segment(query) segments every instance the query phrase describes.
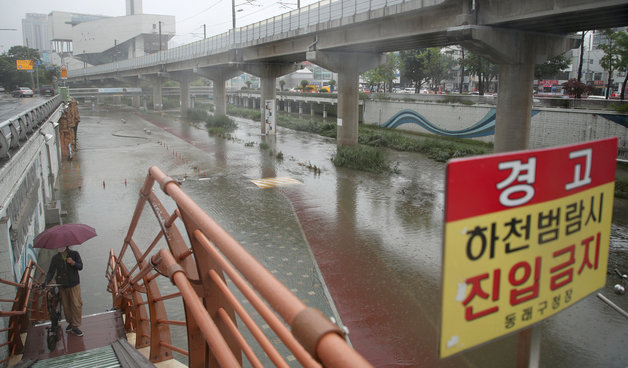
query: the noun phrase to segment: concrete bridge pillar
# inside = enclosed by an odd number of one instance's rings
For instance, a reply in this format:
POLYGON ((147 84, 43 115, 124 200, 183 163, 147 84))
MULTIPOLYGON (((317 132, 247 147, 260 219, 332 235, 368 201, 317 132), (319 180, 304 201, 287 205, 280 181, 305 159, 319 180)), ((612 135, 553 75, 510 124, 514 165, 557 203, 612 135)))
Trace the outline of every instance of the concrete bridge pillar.
POLYGON ((323 109, 322 113, 323 119, 325 119, 327 118, 327 105, 325 104, 324 103, 322 107, 323 109))
POLYGON ((341 52, 313 51, 308 51, 306 55, 307 60, 324 68, 338 73, 338 93, 337 144, 339 147, 346 146, 356 146, 358 142, 359 98, 359 74, 386 63, 386 55, 371 53, 341 52))
POLYGON ((180 86, 180 111, 183 117, 187 111, 191 106, 190 93, 190 83, 195 79, 195 75, 190 72, 171 72, 169 74, 170 78, 178 82, 180 86))
POLYGON ((298 112, 299 118, 303 113, 303 104, 300 100, 298 103, 298 112))
POLYGON ((162 85, 164 77, 161 75, 155 75, 157 76, 141 77, 150 81, 152 85, 153 89, 153 111, 161 111, 163 108, 162 85))
MULTIPOLYGON (((261 79, 261 87, 260 110, 265 106, 265 101, 272 100, 276 102, 276 78, 297 70, 298 65, 294 63, 245 63, 240 65, 240 69, 261 79)), ((264 114, 262 111, 261 122, 261 134, 266 134, 266 125, 264 122, 264 114)))
POLYGON ((194 73, 205 77, 213 81, 213 86, 214 114, 217 115, 226 115, 227 109, 227 99, 225 83, 228 80, 236 76, 240 73, 239 70, 233 67, 210 67, 206 68, 200 68, 194 69, 194 73))
MULTIPOLYGON (((131 98, 131 106, 139 109, 141 105, 141 93, 134 95, 131 98)), ((141 87, 139 79, 133 82, 132 85, 135 88, 139 88, 141 87)))
MULTIPOLYGON (((140 78, 138 77, 117 77, 114 79, 116 79, 125 84, 127 84, 131 85, 131 87, 135 88, 139 88, 141 87, 140 78)), ((141 92, 140 94, 134 95, 131 96, 131 106, 136 108, 140 108, 141 104, 141 92)))
POLYGON ((448 29, 447 33, 448 39, 454 41, 499 65, 500 73, 496 117, 494 152, 501 152, 528 149, 531 118, 534 71, 535 64, 539 64, 545 62, 547 58, 559 55, 571 49, 579 46, 579 39, 550 34, 528 33, 482 26, 462 26, 448 29))
POLYGON ((315 108, 314 107, 314 103, 312 103, 314 102, 310 103, 310 116, 313 117, 314 115, 315 108))

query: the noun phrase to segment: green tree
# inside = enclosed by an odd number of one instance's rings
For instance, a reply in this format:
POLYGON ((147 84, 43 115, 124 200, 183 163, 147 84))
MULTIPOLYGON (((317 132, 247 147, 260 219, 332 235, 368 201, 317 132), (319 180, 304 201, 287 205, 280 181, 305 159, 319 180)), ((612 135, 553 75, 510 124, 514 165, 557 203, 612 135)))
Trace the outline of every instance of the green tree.
POLYGON ((406 79, 410 80, 415 88, 415 92, 418 92, 420 88, 428 79, 425 62, 424 53, 426 49, 414 49, 412 50, 404 50, 399 53, 400 67, 400 74, 406 79))
POLYGON ((467 52, 464 61, 464 65, 469 74, 477 76, 479 82, 478 89, 479 94, 483 95, 485 91, 486 85, 495 78, 498 74, 498 70, 497 66, 489 61, 483 57, 471 52, 467 52))
POLYGON ((309 82, 308 80, 303 80, 300 82, 301 90, 304 91, 306 86, 310 83, 309 82))
POLYGON ((452 69, 456 62, 452 56, 446 53, 442 53, 440 48, 429 48, 425 54, 426 62, 426 72, 430 82, 430 86, 434 89, 439 87, 442 80, 449 76, 451 73, 452 69))
MULTIPOLYGON (((38 50, 29 48, 22 46, 13 46, 4 54, 0 56, 0 85, 1 85, 10 90, 18 86, 24 86, 28 85, 34 88, 32 74, 26 71, 21 70, 17 70, 17 60, 31 60, 33 64, 40 60, 40 55, 38 50)), ((40 77, 46 81, 50 78, 45 70, 40 70, 40 77)))
POLYGON ((246 88, 248 89, 252 88, 251 87, 252 82, 249 80, 248 80, 244 83, 246 83, 246 88))
POLYGON ((535 65, 535 71, 534 75, 536 80, 548 79, 554 77, 559 73, 567 69, 570 64, 570 61, 566 54, 562 54, 554 57, 548 58, 543 64, 539 64, 535 65))
POLYGON ((334 79, 330 79, 328 83, 330 87, 330 92, 333 92, 334 90, 335 84, 336 86, 336 81, 334 79))
POLYGON ((604 33, 608 38, 609 42, 605 44, 600 44, 599 46, 605 53, 604 57, 601 58, 600 63, 604 69, 608 71, 609 75, 607 86, 607 91, 606 98, 608 99, 610 95, 611 83, 612 74, 614 70, 621 71, 627 74, 622 83, 620 98, 624 101, 625 95, 626 84, 628 80, 628 52, 628 33, 621 31, 613 32, 607 29, 604 33))
POLYGON ((608 72, 608 76, 605 97, 609 99, 612 86, 612 78, 613 72, 619 68, 621 64, 619 48, 615 39, 613 36, 615 33, 611 29, 607 29, 602 32, 607 39, 608 43, 600 43, 598 47, 603 50, 605 54, 600 60, 600 65, 608 72))
POLYGON ((280 88, 282 92, 284 89, 284 85, 285 87, 286 81, 282 79, 279 82, 280 88))
POLYGON ((399 66, 399 59, 396 54, 390 52, 387 56, 387 60, 385 64, 379 66, 368 71, 363 74, 363 78, 367 80, 367 83, 371 86, 377 86, 377 91, 379 91, 382 84, 384 89, 392 90, 392 82, 395 77, 395 72, 399 66))

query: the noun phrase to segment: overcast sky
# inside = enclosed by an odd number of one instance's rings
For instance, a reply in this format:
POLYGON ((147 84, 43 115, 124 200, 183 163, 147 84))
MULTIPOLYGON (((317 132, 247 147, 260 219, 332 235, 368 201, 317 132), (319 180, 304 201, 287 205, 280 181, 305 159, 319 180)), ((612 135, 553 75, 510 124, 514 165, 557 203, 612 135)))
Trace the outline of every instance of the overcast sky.
MULTIPOLYGON (((143 14, 175 15, 177 36, 172 39, 170 47, 192 42, 203 38, 203 24, 206 24, 207 37, 227 31, 231 26, 231 0, 143 0, 143 14)), ((17 45, 23 45, 21 25, 26 13, 48 14, 52 11, 60 11, 111 16, 126 16, 125 0, 2 0, 0 19, 0 29, 16 29, 16 31, 10 30, 0 30, 0 53, 4 53, 11 47, 17 45)), ((237 27, 253 23, 289 11, 287 7, 280 4, 283 3, 292 8, 296 8, 297 0, 236 0, 237 16, 237 27), (255 5, 248 5, 250 1, 255 5)), ((301 7, 314 3, 316 0, 301 0, 301 7)))

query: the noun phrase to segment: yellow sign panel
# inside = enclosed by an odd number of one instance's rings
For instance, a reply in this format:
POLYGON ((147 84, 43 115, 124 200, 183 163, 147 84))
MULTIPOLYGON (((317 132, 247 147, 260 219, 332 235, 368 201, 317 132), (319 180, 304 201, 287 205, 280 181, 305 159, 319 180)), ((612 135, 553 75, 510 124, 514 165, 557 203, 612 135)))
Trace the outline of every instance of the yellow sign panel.
POLYGON ((560 147, 498 154, 449 161, 447 168, 443 262, 442 312, 440 346, 440 357, 447 357, 485 342, 530 326, 566 308, 605 285, 608 258, 617 150, 617 137, 560 147))
POLYGON ((605 285, 614 190, 613 182, 569 196, 547 202, 484 215, 447 223, 445 231, 446 246, 444 252, 442 329, 441 334, 441 357, 445 357, 533 324, 562 310, 605 285))
POLYGON ((17 68, 19 70, 33 70, 33 64, 32 60, 16 60, 17 68))

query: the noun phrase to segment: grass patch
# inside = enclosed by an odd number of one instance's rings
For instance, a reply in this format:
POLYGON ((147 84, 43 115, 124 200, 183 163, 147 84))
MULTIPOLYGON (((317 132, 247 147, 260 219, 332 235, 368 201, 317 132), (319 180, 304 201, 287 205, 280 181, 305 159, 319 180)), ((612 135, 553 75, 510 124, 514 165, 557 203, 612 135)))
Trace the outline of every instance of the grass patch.
POLYGON ((318 134, 327 137, 336 138, 337 133, 336 122, 311 120, 302 119, 292 116, 278 115, 277 124, 290 129, 318 134))
POLYGON ((193 122, 206 121, 209 117, 210 116, 207 110, 199 108, 191 108, 186 111, 186 119, 193 122))
POLYGON ((391 167, 385 150, 366 146, 355 146, 353 147, 338 147, 336 154, 331 158, 335 166, 377 173, 398 172, 396 167, 391 167))
POLYGON ((231 105, 227 105, 227 114, 237 116, 248 119, 257 121, 261 121, 261 114, 260 110, 238 107, 231 105))
POLYGON ((430 158, 440 162, 445 162, 452 158, 481 155, 492 151, 491 145, 482 142, 458 139, 428 138, 422 136, 411 134, 404 134, 397 131, 374 127, 366 126, 360 126, 358 138, 358 143, 376 147, 385 147, 400 151, 424 153, 430 158))
POLYGON ((207 117, 206 121, 206 126, 210 135, 215 135, 228 138, 230 137, 230 133, 237 129, 237 125, 234 120, 229 117, 225 115, 212 115, 207 117))
POLYGON ((612 104, 611 103, 610 108, 619 113, 628 113, 628 104, 612 104))

